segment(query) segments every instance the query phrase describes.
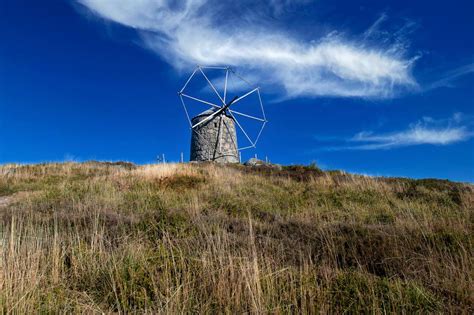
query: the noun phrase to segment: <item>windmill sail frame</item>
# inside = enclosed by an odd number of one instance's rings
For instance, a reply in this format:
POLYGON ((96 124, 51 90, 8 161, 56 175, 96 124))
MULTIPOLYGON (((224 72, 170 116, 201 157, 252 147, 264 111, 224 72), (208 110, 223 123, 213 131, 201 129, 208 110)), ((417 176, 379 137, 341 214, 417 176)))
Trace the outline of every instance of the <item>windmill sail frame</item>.
MULTIPOLYGON (((243 147, 237 147, 238 151, 255 148, 260 137, 267 122, 259 87, 254 87, 252 84, 237 73, 230 67, 212 66, 197 66, 192 73, 182 88, 178 93, 190 127, 193 132, 198 132, 199 126, 205 123, 203 120, 193 125, 185 100, 186 99, 204 104, 217 111, 221 111, 231 116, 249 144, 243 147), (208 86, 218 98, 221 104, 217 104, 185 93, 186 89, 191 81, 199 74, 201 74, 208 86), (233 75, 245 83, 249 87, 249 91, 243 95, 236 98, 230 104, 226 104, 227 93, 228 89, 228 81, 230 75, 233 75), (256 115, 252 115, 239 111, 233 109, 238 102, 254 94, 255 92, 257 94, 258 104, 262 117, 257 117, 256 115), (204 70, 220 70, 225 71, 225 75, 224 90, 221 96, 214 85, 206 74, 204 70), (238 116, 250 119, 262 124, 256 137, 252 138, 241 124, 237 118, 238 116), (229 108, 231 104, 233 108, 229 108)), ((212 120, 213 116, 211 115, 208 121, 212 120)))

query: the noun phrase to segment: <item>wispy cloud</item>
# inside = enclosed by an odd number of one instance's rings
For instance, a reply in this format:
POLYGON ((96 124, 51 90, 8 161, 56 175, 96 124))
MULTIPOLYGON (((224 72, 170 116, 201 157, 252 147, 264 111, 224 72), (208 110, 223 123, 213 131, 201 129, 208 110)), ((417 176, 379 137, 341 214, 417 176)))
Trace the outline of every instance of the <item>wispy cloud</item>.
POLYGON ((363 132, 356 135, 352 140, 354 142, 362 142, 366 144, 350 147, 348 148, 369 150, 378 149, 389 149, 397 147, 409 146, 425 144, 438 145, 445 145, 465 140, 470 136, 470 134, 465 127, 456 127, 434 128, 417 125, 406 130, 389 134, 383 134, 379 135, 371 133, 363 132))
POLYGON ((380 32, 380 27, 383 22, 387 20, 388 17, 386 13, 385 12, 380 15, 380 16, 363 34, 364 39, 367 39, 371 37, 380 32))
MULTIPOLYGON (((470 131, 467 125, 462 125, 465 117, 460 113, 455 113, 453 116, 447 119, 436 120, 430 117, 425 117, 421 120, 411 125, 406 129, 389 133, 375 133, 371 131, 366 131, 360 132, 353 136, 347 139, 343 139, 343 145, 335 146, 325 148, 329 150, 372 150, 391 149, 410 146, 421 145, 447 145, 467 140, 473 137, 474 133, 470 131)), ((322 140, 318 136, 317 140, 322 140)))
MULTIPOLYGON (((389 45, 385 43, 367 43, 362 33, 356 40, 349 40, 337 32, 331 32, 321 38, 308 39, 288 30, 282 29, 273 24, 272 20, 256 14, 252 7, 262 3, 246 0, 239 1, 238 5, 247 9, 239 12, 238 18, 231 16, 236 3, 211 0, 185 0, 180 2, 164 0, 76 0, 91 11, 105 19, 136 29, 142 39, 145 46, 154 51, 178 70, 188 69, 192 65, 227 65, 236 66, 258 79, 262 85, 277 87, 287 97, 305 97, 325 96, 379 98, 388 98, 397 94, 400 90, 415 87, 417 83, 410 73, 416 58, 407 57, 406 47, 402 45, 389 45)), ((284 12, 285 6, 310 2, 303 0, 266 0, 276 12, 284 12)), ((377 27, 377 22, 372 28, 377 27)))
POLYGON ((470 63, 460 67, 448 72, 441 78, 427 85, 424 90, 427 91, 435 89, 442 87, 453 87, 453 83, 461 77, 469 74, 474 72, 474 63, 470 63))
POLYGON ((283 14, 286 11, 300 5, 311 3, 314 0, 268 0, 268 4, 272 9, 274 14, 277 15, 283 14))

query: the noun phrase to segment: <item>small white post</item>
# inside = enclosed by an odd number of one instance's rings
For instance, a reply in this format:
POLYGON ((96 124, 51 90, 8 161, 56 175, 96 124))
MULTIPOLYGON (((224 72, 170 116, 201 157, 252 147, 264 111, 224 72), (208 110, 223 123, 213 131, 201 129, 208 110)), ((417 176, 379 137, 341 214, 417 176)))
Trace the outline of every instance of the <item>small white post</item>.
POLYGON ((268 165, 268 156, 265 157, 265 161, 268 165))
POLYGON ((182 151, 181 154, 181 163, 184 163, 184 155, 182 151))
POLYGON ((255 154, 255 159, 258 159, 257 154, 255 154))
POLYGON ((165 164, 166 162, 165 158, 165 154, 163 152, 162 157, 162 163, 165 164))
POLYGON ((239 152, 239 163, 242 163, 242 155, 240 151, 239 152))

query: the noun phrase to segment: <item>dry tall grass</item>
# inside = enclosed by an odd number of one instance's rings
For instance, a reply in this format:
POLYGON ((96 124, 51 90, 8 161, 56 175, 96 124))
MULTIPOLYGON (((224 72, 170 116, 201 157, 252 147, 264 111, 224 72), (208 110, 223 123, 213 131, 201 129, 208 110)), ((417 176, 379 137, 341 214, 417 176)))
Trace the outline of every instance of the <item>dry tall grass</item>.
POLYGON ((83 163, 34 165, 6 165, 0 167, 0 234, 0 313, 74 312, 99 313, 120 312, 205 313, 209 312, 240 313, 394 313, 431 312, 472 313, 474 300, 473 279, 473 220, 474 190, 471 185, 432 180, 385 179, 356 176, 336 172, 323 173, 313 168, 286 168, 282 171, 210 165, 170 164, 137 167, 127 164, 83 163))

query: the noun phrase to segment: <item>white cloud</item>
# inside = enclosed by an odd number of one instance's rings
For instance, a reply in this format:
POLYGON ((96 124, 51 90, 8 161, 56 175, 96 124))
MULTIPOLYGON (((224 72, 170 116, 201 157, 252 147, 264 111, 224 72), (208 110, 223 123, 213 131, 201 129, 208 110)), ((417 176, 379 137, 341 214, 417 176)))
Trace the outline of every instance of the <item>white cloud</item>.
POLYGON ((470 63, 462 66, 447 73, 441 78, 431 83, 426 86, 425 91, 427 91, 435 89, 442 87, 453 87, 453 82, 465 75, 466 75, 470 74, 474 72, 474 63, 470 63))
MULTIPOLYGON (((221 19, 231 12, 227 4, 210 0, 188 0, 178 3, 167 0, 77 0, 96 14, 104 18, 135 29, 139 32, 146 47, 150 48, 178 70, 187 69, 197 64, 206 65, 229 65, 238 67, 258 78, 261 86, 275 87, 279 90, 283 90, 286 97, 314 96, 325 96, 383 98, 392 97, 401 89, 413 87, 417 85, 411 74, 411 69, 416 58, 406 58, 406 48, 402 45, 387 47, 368 46, 363 40, 351 41, 333 33, 313 41, 306 40, 296 34, 273 26, 271 21, 260 21, 252 15, 252 10, 246 10, 240 18, 221 19)), ((309 2, 304 0, 266 0, 276 10, 281 11, 286 4, 309 2)), ((244 5, 256 5, 251 0, 244 5)))
POLYGON ((380 26, 383 22, 387 20, 388 17, 386 13, 382 13, 378 19, 365 31, 363 35, 364 39, 370 38, 371 37, 380 32, 379 30, 380 26))
POLYGON ((351 140, 358 142, 365 142, 366 144, 361 145, 351 148, 358 149, 388 149, 396 147, 408 146, 425 144, 440 145, 445 145, 465 140, 470 136, 465 127, 426 128, 426 127, 418 125, 407 130, 390 134, 377 135, 370 133, 360 133, 351 140))
POLYGON ((306 4, 312 2, 312 0, 268 0, 268 3, 272 9, 274 14, 277 15, 284 13, 287 9, 297 5, 306 4))
POLYGON ((469 130, 467 126, 459 124, 464 120, 462 113, 456 113, 450 118, 446 119, 436 120, 430 117, 425 117, 420 121, 411 125, 405 130, 388 133, 377 134, 371 131, 363 131, 350 138, 345 140, 346 144, 342 146, 331 147, 330 150, 367 150, 390 149, 409 146, 420 145, 447 145, 467 140, 473 137, 474 133, 469 130), (359 144, 347 145, 347 142, 359 144))

